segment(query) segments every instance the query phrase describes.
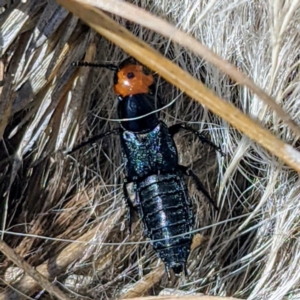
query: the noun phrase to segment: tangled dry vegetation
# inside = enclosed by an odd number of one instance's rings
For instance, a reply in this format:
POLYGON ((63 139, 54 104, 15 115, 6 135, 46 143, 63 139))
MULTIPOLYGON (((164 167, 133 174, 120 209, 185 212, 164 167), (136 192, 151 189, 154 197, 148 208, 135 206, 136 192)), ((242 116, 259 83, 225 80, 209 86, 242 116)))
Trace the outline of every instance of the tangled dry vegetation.
MULTIPOLYGON (((123 51, 97 34, 77 18, 53 1, 1 1, 1 51, 0 76, 2 80, 0 110, 0 132, 3 137, 0 147, 1 234, 4 241, 29 264, 60 288, 71 299, 107 299, 136 297, 143 295, 157 295, 161 292, 231 296, 243 299, 300 299, 299 245, 300 181, 297 173, 279 161, 271 154, 204 108, 193 102, 176 88, 158 78, 157 87, 167 106, 160 115, 167 124, 183 121, 208 134, 214 143, 222 145, 227 156, 221 157, 188 135, 179 135, 176 140, 182 164, 192 166, 220 207, 220 212, 214 211, 190 181, 189 187, 194 206, 198 242, 189 259, 189 278, 178 278, 168 283, 163 266, 142 234, 140 223, 136 219, 129 237, 124 226, 125 208, 122 199, 122 167, 118 137, 105 139, 68 157, 58 150, 69 149, 81 141, 118 126, 116 120, 116 100, 112 90, 112 74, 109 70, 73 68, 71 62, 81 60, 118 63, 127 56, 123 51)), ((190 1, 157 1, 136 1, 136 4, 167 20, 197 38, 222 57, 237 66, 266 91, 299 123, 300 91, 299 87, 300 11, 298 1, 234 1, 230 0, 190 1)), ((237 85, 215 67, 164 37, 119 17, 114 17, 119 23, 208 86, 214 92, 260 122, 279 138, 299 149, 299 144, 287 126, 277 121, 272 110, 265 108, 259 100, 245 88, 237 85)), ((0 258, 0 299, 53 299, 35 280, 1 253, 0 258)))

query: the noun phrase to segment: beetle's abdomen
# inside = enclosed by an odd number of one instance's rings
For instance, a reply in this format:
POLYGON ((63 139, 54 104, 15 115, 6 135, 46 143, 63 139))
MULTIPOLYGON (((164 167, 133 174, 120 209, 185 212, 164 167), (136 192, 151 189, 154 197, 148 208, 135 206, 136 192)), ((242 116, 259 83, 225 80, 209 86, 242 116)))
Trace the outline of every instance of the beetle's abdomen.
POLYGON ((150 239, 154 249, 165 264, 167 268, 172 268, 175 273, 180 273, 185 267, 190 250, 193 235, 189 232, 193 229, 193 217, 190 199, 189 201, 187 188, 181 173, 171 174, 152 175, 148 177, 141 182, 137 183, 137 201, 136 205, 143 222, 145 233, 150 239))

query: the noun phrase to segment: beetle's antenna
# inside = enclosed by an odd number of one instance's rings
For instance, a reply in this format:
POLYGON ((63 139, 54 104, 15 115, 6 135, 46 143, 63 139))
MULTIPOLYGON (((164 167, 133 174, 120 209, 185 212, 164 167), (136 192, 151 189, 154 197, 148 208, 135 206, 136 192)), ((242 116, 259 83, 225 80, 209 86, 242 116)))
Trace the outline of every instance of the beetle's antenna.
POLYGON ((117 71, 119 69, 116 65, 110 64, 104 64, 96 63, 81 61, 77 61, 72 63, 72 66, 77 67, 83 66, 84 67, 89 67, 102 68, 106 68, 113 71, 117 71))

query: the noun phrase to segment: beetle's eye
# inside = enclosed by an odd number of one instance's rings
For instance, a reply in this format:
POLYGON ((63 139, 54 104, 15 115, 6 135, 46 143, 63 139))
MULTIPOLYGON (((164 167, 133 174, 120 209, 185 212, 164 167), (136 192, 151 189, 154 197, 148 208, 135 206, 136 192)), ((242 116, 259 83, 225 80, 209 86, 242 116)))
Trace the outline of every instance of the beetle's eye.
POLYGON ((133 72, 129 72, 128 74, 127 72, 127 78, 130 79, 134 78, 134 76, 135 76, 133 72))

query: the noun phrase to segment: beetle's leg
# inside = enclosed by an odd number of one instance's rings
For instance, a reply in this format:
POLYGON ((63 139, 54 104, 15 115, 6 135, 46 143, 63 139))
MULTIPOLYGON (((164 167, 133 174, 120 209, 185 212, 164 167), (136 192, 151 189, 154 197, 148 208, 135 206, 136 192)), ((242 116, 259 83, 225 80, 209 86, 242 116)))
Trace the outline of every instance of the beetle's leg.
POLYGON ((192 177, 196 185, 196 188, 204 194, 205 196, 214 207, 218 212, 219 210, 216 204, 215 205, 215 201, 211 198, 209 194, 201 182, 194 172, 189 168, 185 166, 179 165, 180 170, 186 175, 192 177))
POLYGON ((89 144, 95 143, 97 141, 101 139, 110 135, 115 134, 115 135, 120 134, 120 128, 119 128, 112 130, 95 136, 84 142, 76 146, 71 150, 65 153, 68 155, 71 154, 85 146, 89 144))
POLYGON ((183 123, 179 123, 169 127, 169 133, 170 133, 172 137, 181 130, 185 130, 194 134, 199 138, 202 143, 206 143, 207 144, 217 151, 221 153, 222 156, 226 155, 222 152, 222 151, 220 146, 218 146, 213 143, 208 139, 201 133, 186 125, 181 124, 183 123))

